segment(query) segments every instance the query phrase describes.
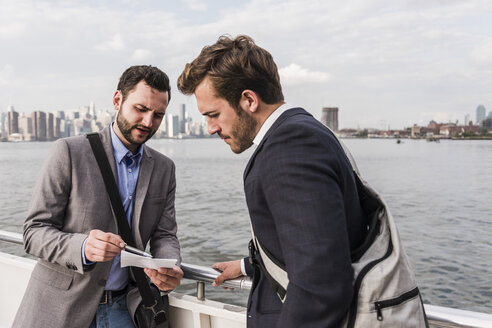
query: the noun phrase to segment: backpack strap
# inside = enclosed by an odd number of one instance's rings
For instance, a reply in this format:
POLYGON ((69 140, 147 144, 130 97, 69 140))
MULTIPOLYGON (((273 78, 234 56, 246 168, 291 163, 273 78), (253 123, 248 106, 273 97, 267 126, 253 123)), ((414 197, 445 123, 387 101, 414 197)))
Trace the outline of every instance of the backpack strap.
MULTIPOLYGON (((86 135, 89 141, 104 181, 105 187, 110 199, 112 208, 117 220, 118 228, 119 232, 126 243, 132 247, 136 246, 124 209, 121 199, 119 195, 118 188, 112 171, 102 143, 100 138, 99 133, 91 133, 86 135)), ((166 313, 161 297, 155 297, 152 291, 143 269, 138 267, 129 267, 135 278, 142 300, 144 307, 152 310, 154 314, 154 321, 158 325, 166 321, 166 313)))

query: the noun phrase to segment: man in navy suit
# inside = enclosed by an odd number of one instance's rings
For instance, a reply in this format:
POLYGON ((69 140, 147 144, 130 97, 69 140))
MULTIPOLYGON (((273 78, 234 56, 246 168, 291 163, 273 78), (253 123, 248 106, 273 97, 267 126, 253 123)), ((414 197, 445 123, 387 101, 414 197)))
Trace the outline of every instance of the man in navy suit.
POLYGON ((239 36, 234 39, 222 35, 214 45, 205 47, 197 58, 187 65, 178 80, 178 88, 185 94, 195 94, 199 111, 207 118, 209 134, 217 133, 230 147, 233 152, 240 153, 255 144, 256 148, 244 172, 244 188, 253 230, 261 243, 286 269, 289 280, 285 301, 281 301, 270 285, 264 271, 259 268, 262 259, 257 257, 251 264, 247 259, 217 263, 213 267, 223 271, 214 284, 219 285, 225 280, 247 274, 254 277, 248 305, 247 327, 337 327, 341 325, 348 310, 353 293, 350 251, 361 245, 366 229, 366 219, 360 204, 353 169, 333 133, 303 109, 285 103, 276 65, 268 52, 257 46, 249 36, 239 36))

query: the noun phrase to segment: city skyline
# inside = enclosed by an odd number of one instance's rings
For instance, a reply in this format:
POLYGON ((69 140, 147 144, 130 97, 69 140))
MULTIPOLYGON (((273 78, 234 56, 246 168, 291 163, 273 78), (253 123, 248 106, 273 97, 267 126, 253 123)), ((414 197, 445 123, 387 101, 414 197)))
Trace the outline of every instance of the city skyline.
MULTIPOLYGON (((13 106, 9 106, 7 113, 0 112, 0 141, 51 141, 61 138, 85 134, 102 130, 104 126, 108 126, 115 119, 116 111, 96 108, 95 102, 91 101, 88 106, 80 106, 79 109, 67 112, 62 110, 47 112, 35 110, 30 113, 18 113, 13 106)), ((384 123, 380 129, 372 127, 368 128, 353 127, 339 128, 338 107, 321 107, 321 122, 342 137, 405 137, 418 138, 438 135, 440 138, 486 136, 490 138, 489 134, 492 129, 492 111, 487 113, 485 107, 481 104, 476 107, 476 124, 473 124, 470 113, 466 115, 461 125, 458 120, 454 122, 438 122, 431 120, 425 125, 419 125, 415 123, 411 126, 403 129, 392 129, 384 123)), ((195 122, 189 115, 185 104, 180 104, 179 116, 168 112, 156 133, 156 138, 197 138, 209 137, 207 124, 203 118, 200 122, 195 122)))
MULTIPOLYGON (((29 113, 18 113, 13 106, 9 106, 9 109, 7 113, 0 112, 0 141, 52 141, 61 138, 85 134, 102 130, 106 126, 113 122, 117 112, 106 109, 97 109, 93 100, 89 106, 80 106, 79 109, 68 112, 61 110, 50 112, 36 110, 29 113)), ((180 116, 168 113, 160 125, 156 133, 156 138, 176 138, 199 137, 208 137, 206 122, 193 122, 192 118, 187 115, 186 104, 181 104, 180 116)))
POLYGON ((280 0, 222 1, 208 2, 197 0, 166 2, 125 0, 116 6, 110 1, 74 1, 60 2, 27 0, 20 2, 0 1, 2 8, 0 17, 0 112, 12 104, 20 111, 76 108, 87 99, 93 99, 98 106, 109 109, 118 78, 124 69, 133 64, 150 64, 160 67, 170 75, 172 90, 170 113, 179 115, 179 104, 184 103, 190 109, 189 114, 195 120, 200 120, 194 97, 183 96, 176 90, 176 80, 187 62, 191 61, 205 45, 214 43, 221 34, 249 34, 261 46, 271 52, 278 66, 286 100, 291 103, 305 108, 319 119, 321 107, 340 107, 340 127, 378 127, 382 121, 393 128, 402 128, 413 123, 423 124, 433 119, 437 121, 461 121, 467 113, 473 117, 478 103, 492 109, 492 3, 476 0, 464 1, 392 1, 388 0, 336 2, 280 0))

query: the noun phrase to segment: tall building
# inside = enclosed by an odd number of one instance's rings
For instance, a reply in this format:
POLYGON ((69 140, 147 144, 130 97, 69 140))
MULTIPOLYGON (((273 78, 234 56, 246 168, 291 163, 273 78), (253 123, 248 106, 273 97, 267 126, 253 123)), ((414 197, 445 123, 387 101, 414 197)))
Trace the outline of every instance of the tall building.
POLYGON ((64 120, 65 120, 65 112, 62 110, 60 110, 56 112, 56 117, 61 119, 64 120))
POLYGON ((166 133, 167 137, 171 138, 177 136, 179 132, 179 116, 177 115, 169 115, 165 117, 167 117, 166 124, 166 133))
POLYGON ((6 126, 7 130, 7 135, 10 135, 14 133, 19 133, 19 129, 18 124, 19 113, 14 110, 13 106, 10 106, 9 110, 7 113, 7 122, 6 126))
POLYGON ((486 110, 484 106, 485 105, 479 104, 476 110, 476 123, 478 123, 483 120, 485 119, 486 114, 486 110))
POLYGON ((323 107, 322 109, 322 113, 321 122, 326 126, 330 128, 334 132, 338 131, 338 107, 323 107))
POLYGON ((53 123, 54 127, 53 131, 54 135, 54 139, 58 139, 63 137, 62 134, 62 122, 63 120, 58 117, 54 117, 53 123))
POLYGON ((174 136, 173 125, 173 115, 171 114, 167 115, 166 116, 166 133, 167 137, 172 137, 174 136))
POLYGON ((2 138, 4 133, 6 129, 5 130, 6 114, 4 112, 0 112, 0 138, 2 138))
POLYGON ((51 113, 47 113, 46 118, 46 140, 48 140, 49 141, 54 139, 54 134, 55 136, 54 129, 54 115, 51 113))
POLYGON ((46 141, 46 135, 47 137, 46 128, 46 113, 41 111, 34 111, 32 114, 33 132, 36 138, 36 140, 41 141, 46 141))
POLYGON ((180 128, 180 132, 184 134, 186 134, 187 130, 186 128, 188 116, 187 118, 186 104, 181 104, 180 113, 180 123, 179 121, 180 128))
POLYGON ((19 133, 23 135, 23 140, 32 140, 33 136, 33 132, 32 117, 22 114, 19 118, 19 133))
POLYGON ((97 119, 95 104, 94 100, 93 102, 92 100, 90 103, 89 109, 90 107, 89 112, 92 117, 92 119, 97 119))

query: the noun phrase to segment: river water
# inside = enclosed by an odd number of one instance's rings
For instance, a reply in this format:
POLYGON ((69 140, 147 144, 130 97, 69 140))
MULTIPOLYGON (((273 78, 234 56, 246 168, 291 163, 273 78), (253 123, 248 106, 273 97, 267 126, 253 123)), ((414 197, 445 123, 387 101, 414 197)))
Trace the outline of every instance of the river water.
MULTIPOLYGON (((438 143, 421 140, 405 140, 400 145, 394 140, 366 139, 344 139, 345 143, 351 151, 362 175, 386 200, 398 225, 402 241, 413 266, 425 303, 483 312, 492 313, 492 218, 492 141, 460 141, 444 140, 438 143)), ((227 145, 218 139, 200 139, 172 140, 149 140, 149 145, 173 159, 177 167, 177 184, 176 205, 179 237, 181 242, 183 262, 209 266, 218 261, 233 260, 247 255, 247 243, 250 237, 248 215, 243 192, 242 173, 253 149, 239 155, 233 154, 227 145)), ((21 232, 33 186, 52 143, 0 143, 0 181, 2 188, 0 195, 0 229, 21 232)), ((245 306, 247 297, 247 291, 226 291, 208 286, 206 292, 208 298, 245 306)), ((0 243, 0 250, 22 255, 22 247, 0 243)), ((194 293, 194 282, 185 280, 178 291, 190 294, 194 293)))

